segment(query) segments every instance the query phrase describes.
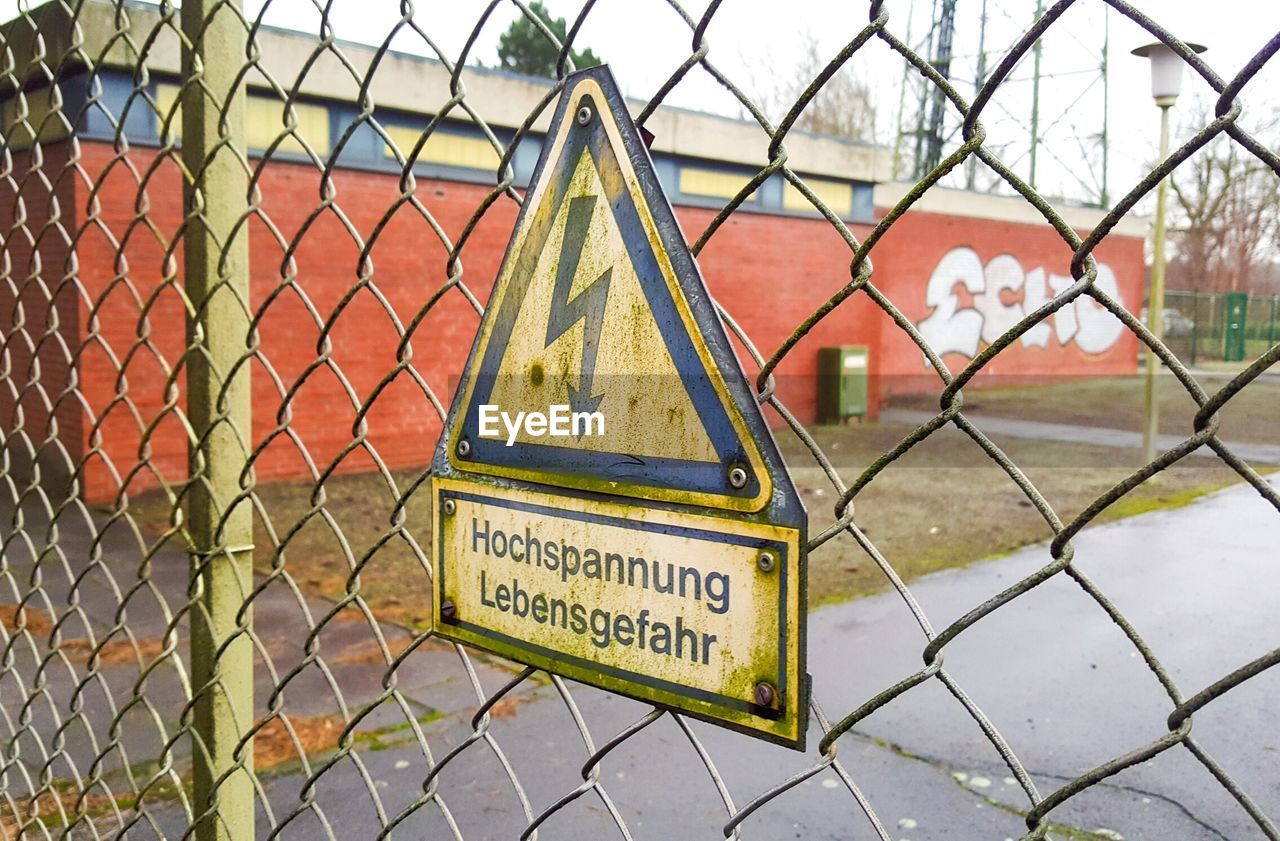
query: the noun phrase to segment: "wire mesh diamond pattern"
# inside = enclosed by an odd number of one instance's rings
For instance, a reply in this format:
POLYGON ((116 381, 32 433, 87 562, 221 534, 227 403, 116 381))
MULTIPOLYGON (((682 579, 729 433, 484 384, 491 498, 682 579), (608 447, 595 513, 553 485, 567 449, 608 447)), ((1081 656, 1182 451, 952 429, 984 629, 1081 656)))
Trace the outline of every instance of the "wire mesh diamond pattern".
POLYGON ((835 490, 834 509, 815 513, 810 547, 852 540, 882 572, 919 628, 922 665, 853 709, 812 707, 821 734, 801 762, 748 790, 716 758, 725 737, 687 719, 433 639, 423 618, 430 580, 424 436, 442 423, 453 387, 431 357, 468 344, 521 198, 512 158, 564 89, 574 40, 586 21, 609 15, 602 3, 584 2, 562 43, 523 0, 494 0, 481 9, 460 53, 448 54, 433 36, 432 8, 405 3, 380 42, 363 48, 342 41, 332 3, 315 3, 305 50, 285 61, 262 47, 270 0, 252 17, 225 0, 187 4, 60 0, 22 11, 0 31, 0 86, 7 110, 0 171, 3 213, 0 373, 3 412, 0 706, 0 835, 6 838, 250 838, 353 838, 642 837, 625 779, 608 771, 614 751, 630 751, 669 771, 666 783, 713 807, 725 837, 751 837, 754 815, 792 808, 789 792, 818 775, 837 782, 850 837, 894 838, 854 761, 840 756, 843 735, 920 686, 940 684, 1022 789, 1027 838, 1053 837, 1055 810, 1089 788, 1168 750, 1186 751, 1270 839, 1280 835, 1243 780, 1215 760, 1191 732, 1195 713, 1280 661, 1280 648, 1245 663, 1225 651, 1218 681, 1183 687, 1104 591, 1073 564, 1073 538, 1126 493, 1205 445, 1278 510, 1278 492, 1218 437, 1218 411, 1280 358, 1279 344, 1212 393, 1123 305, 1096 286, 1095 248, 1165 175, 1221 134, 1280 175, 1280 157, 1241 127, 1242 93, 1280 47, 1277 35, 1234 78, 1224 79, 1158 23, 1120 0, 1106 3, 1173 48, 1219 96, 1211 121, 1150 172, 1084 238, 988 147, 981 118, 995 91, 1076 0, 1056 2, 1008 49, 971 102, 898 36, 887 3, 880 2, 777 123, 719 67, 707 30, 727 3, 714 0, 698 15, 670 0, 689 50, 637 114, 642 126, 690 74, 708 74, 743 107, 768 143, 768 163, 689 240, 697 255, 767 179, 779 174, 816 208, 849 247, 849 278, 776 347, 759 347, 724 309, 725 325, 745 347, 760 401, 779 416, 835 490), (1191 433, 1068 520, 964 411, 961 389, 1025 333, 1083 295, 1110 311, 1160 359, 1199 407, 1191 433), (944 663, 947 646, 1001 607, 1056 578, 1069 578, 1124 635, 1168 696, 1170 712, 1156 739, 1133 745, 1051 790, 1041 790, 1011 744, 944 663), (1024 199, 1071 249, 1073 285, 1034 310, 954 373, 875 283, 875 246, 920 197, 974 156, 1024 199), (858 494, 912 448, 947 426, 960 430, 1000 467, 1053 533, 1048 564, 939 629, 854 515, 858 494), (874 44, 892 51, 940 90, 963 123, 962 141, 860 239, 788 163, 786 140, 804 109, 851 57, 874 44), (938 379, 939 411, 857 475, 847 475, 775 393, 774 371, 827 315, 854 299, 870 299, 920 350, 938 379), (513 7, 559 49, 556 81, 513 133, 490 124, 482 102, 468 92, 468 63, 480 39, 494 35, 494 11, 513 7), (456 119, 481 131, 496 162, 490 183, 469 186, 465 213, 414 172, 426 145, 456 119), (448 87, 423 92, 433 116, 425 130, 406 136, 379 105, 379 70, 408 45, 444 66, 448 87), (351 104, 332 137, 310 130, 310 97, 318 74, 351 104), (382 146, 396 173, 373 189, 339 162, 358 143, 382 146), (273 136, 246 140, 243 109, 269 107, 273 136), (378 499, 355 500, 354 474, 378 476, 378 499), (306 475, 284 498, 262 493, 273 478, 306 475), (573 759, 571 775, 539 764, 546 752, 573 759), (248 429, 235 408, 250 395, 260 409, 248 429), (131 142, 141 123, 155 124, 158 144, 131 142), (417 423, 386 409, 391 399, 417 407, 417 423), (91 123, 111 140, 87 142, 78 135, 91 123), (285 200, 285 188, 312 196, 305 207, 285 200), (209 274, 198 285, 187 275, 201 259, 209 274), (352 360, 379 359, 378 377, 352 360))

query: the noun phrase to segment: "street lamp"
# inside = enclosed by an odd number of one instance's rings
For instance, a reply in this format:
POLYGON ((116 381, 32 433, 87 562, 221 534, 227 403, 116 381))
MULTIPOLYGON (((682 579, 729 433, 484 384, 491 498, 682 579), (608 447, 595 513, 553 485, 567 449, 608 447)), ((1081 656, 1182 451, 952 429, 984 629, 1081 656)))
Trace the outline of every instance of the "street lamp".
MULTIPOLYGON (((1169 155, 1169 109, 1174 105, 1181 89, 1184 59, 1164 43, 1158 42, 1133 49, 1132 54, 1149 59, 1151 71, 1151 91, 1156 105, 1160 108, 1161 118, 1159 159, 1163 162, 1169 155)), ((1158 340, 1162 338, 1165 282, 1165 242, 1168 175, 1158 183, 1156 212, 1154 227, 1154 250, 1147 318, 1149 330, 1158 340)), ((1159 360, 1154 351, 1147 349, 1144 412, 1143 456, 1145 464, 1156 458, 1158 431, 1158 404, 1156 392, 1156 370, 1159 360)), ((1203 53, 1206 48, 1201 45, 1189 43, 1185 45, 1197 53, 1203 53)))

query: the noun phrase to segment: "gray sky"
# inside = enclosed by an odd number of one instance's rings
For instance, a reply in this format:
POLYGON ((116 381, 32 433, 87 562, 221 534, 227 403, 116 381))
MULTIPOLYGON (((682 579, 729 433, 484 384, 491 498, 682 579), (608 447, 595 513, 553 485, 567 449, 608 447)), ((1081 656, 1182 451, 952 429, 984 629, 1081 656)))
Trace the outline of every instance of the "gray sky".
MULTIPOLYGON (((1131 48, 1154 39, 1099 0, 1081 0, 1051 28, 1043 43, 1043 78, 1041 88, 1041 136, 1038 187, 1047 194, 1082 198, 1098 188, 1103 97, 1099 73, 1104 30, 1110 32, 1110 185, 1113 201, 1138 179, 1155 156, 1159 114, 1150 99, 1147 61, 1128 55, 1131 48)), ((867 22, 867 0, 724 0, 708 31, 711 60, 753 95, 794 72, 808 39, 816 42, 822 55, 834 55, 867 22)), ((598 0, 576 43, 591 47, 608 61, 628 96, 647 100, 690 52, 691 32, 664 0, 598 0)), ((1224 78, 1235 74, 1280 28, 1280 3, 1251 0, 1130 0, 1180 36, 1210 46, 1205 60, 1224 78)), ((1027 176, 1031 98, 1031 62, 1028 58, 1013 73, 984 115, 989 145, 1023 177, 1027 176)), ((872 42, 850 64, 851 70, 871 84, 877 104, 876 139, 891 145, 896 135, 904 61, 879 42, 872 42)), ((417 0, 414 17, 420 27, 450 56, 457 56, 488 0, 417 0)), ((400 15, 399 0, 333 0, 331 20, 338 38, 369 43, 381 43, 400 15)), ((988 68, 993 67, 1034 16, 1036 0, 986 0, 988 68)), ((982 0, 958 0, 952 76, 966 96, 972 97, 982 0)), ((742 114, 738 104, 702 68, 695 68, 666 100, 672 105, 735 115, 742 114)), ((891 30, 902 39, 921 44, 935 0, 887 0, 891 30)), ((1246 89, 1245 126, 1269 114, 1280 88, 1279 58, 1246 89)), ((320 17, 312 0, 271 0, 264 20, 274 25, 315 32, 320 17)), ((519 13, 513 3, 503 3, 491 14, 478 39, 474 58, 495 65, 497 38, 519 13)), ((1188 71, 1174 124, 1188 131, 1190 112, 1210 101, 1207 86, 1188 71)), ((582 7, 581 0, 545 0, 553 14, 572 20, 582 7)), ((401 32, 392 45, 407 52, 430 53, 418 34, 401 32)), ((706 0, 690 0, 685 9, 697 19, 706 7, 706 0)), ((14 14, 15 0, 0 0, 5 18, 14 14)), ((256 15, 264 0, 246 0, 246 12, 256 15)), ((424 92, 425 108, 439 92, 424 92)))
MULTIPOLYGON (((1098 134, 1102 122, 1103 102, 1100 74, 1104 26, 1110 35, 1110 184, 1113 200, 1135 182, 1154 158, 1158 136, 1157 111, 1150 98, 1147 61, 1130 55, 1129 50, 1154 38, 1098 0, 1081 0, 1048 31, 1042 55, 1042 79, 1039 187, 1050 194, 1083 197, 1100 176, 1098 134)), ((795 69, 808 39, 814 39, 824 55, 834 55, 867 22, 866 0, 724 0, 708 31, 711 58, 727 75, 754 94, 795 69)), ((647 100, 690 52, 691 32, 664 0, 598 0, 576 43, 591 47, 609 62, 628 96, 647 100)), ((1280 4, 1255 0, 1135 0, 1134 5, 1185 39, 1209 45, 1206 60, 1224 78, 1234 74, 1280 29, 1280 4)), ((990 142, 1023 178, 1027 175, 1031 100, 1031 62, 1027 59, 1016 69, 984 117, 990 142)), ((877 103, 876 139, 891 144, 895 138, 904 61, 882 44, 874 41, 852 62, 853 71, 871 82, 877 103)), ((487 3, 480 0, 418 3, 414 18, 445 52, 456 57, 487 3)), ((339 37, 360 41, 380 41, 398 17, 398 4, 389 0, 338 2, 334 4, 333 20, 339 37)), ((991 69, 1035 15, 1035 0, 989 0, 986 46, 991 69)), ((958 0, 953 75, 971 97, 983 0, 958 0)), ((696 67, 667 100, 674 105, 737 115, 741 108, 707 73, 696 67)), ((895 0, 888 0, 891 30, 906 40, 910 17, 912 43, 922 42, 932 12, 933 0, 895 0)), ((313 28, 318 16, 308 0, 272 0, 266 20, 281 26, 313 28)), ((477 42, 476 59, 495 64, 497 37, 519 13, 514 4, 502 4, 489 18, 477 42)), ((1250 86, 1246 100, 1261 106, 1244 114, 1246 126, 1268 113, 1275 98, 1265 90, 1280 90, 1279 59, 1250 86)), ((1188 71, 1176 116, 1186 130, 1190 110, 1209 101, 1207 86, 1188 71)), ((583 5, 577 0, 545 0, 553 14, 573 20, 583 5)), ((420 53, 426 48, 415 34, 396 39, 396 48, 420 53)), ((685 7, 696 19, 707 6, 696 0, 685 7)))

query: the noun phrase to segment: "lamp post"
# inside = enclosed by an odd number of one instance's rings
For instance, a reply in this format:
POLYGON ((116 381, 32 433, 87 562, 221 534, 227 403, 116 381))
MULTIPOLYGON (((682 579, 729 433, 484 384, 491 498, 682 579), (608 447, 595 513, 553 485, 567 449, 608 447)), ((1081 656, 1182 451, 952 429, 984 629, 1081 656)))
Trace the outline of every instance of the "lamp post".
MULTIPOLYGON (((1151 71, 1151 90, 1155 103, 1160 108, 1161 118, 1159 157, 1162 162, 1169 156, 1169 110, 1175 103, 1181 89, 1183 59, 1167 45, 1157 42, 1134 49, 1132 54, 1149 59, 1151 71)), ((1158 183, 1156 213, 1154 225, 1154 249, 1147 317, 1148 328, 1157 340, 1162 339, 1165 283, 1165 246, 1168 175, 1158 183)), ((1156 458, 1159 421, 1159 411, 1156 387, 1156 368, 1160 360, 1153 350, 1147 348, 1144 405, 1143 461, 1149 463, 1156 458)), ((1207 49, 1202 45, 1187 43, 1188 47, 1199 54, 1207 49)))

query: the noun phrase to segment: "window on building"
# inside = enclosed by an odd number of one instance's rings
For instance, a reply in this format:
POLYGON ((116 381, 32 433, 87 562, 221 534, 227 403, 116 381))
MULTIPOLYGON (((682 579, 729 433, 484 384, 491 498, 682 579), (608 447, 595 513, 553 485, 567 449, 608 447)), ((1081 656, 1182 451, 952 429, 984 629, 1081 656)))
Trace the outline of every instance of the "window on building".
POLYGON ((175 108, 180 90, 179 86, 170 84, 157 84, 155 94, 155 99, 157 107, 156 122, 156 133, 162 142, 176 141, 181 139, 182 127, 182 117, 180 108, 175 108), (166 132, 165 120, 168 120, 168 131, 166 132))
MULTIPOLYGON (((326 157, 331 151, 329 108, 321 105, 295 102, 291 108, 296 126, 291 134, 282 141, 275 151, 279 152, 306 155, 302 140, 317 156, 326 157)), ((246 130, 249 148, 257 150, 269 148, 284 131, 286 123, 286 103, 274 97, 250 95, 247 99, 246 130)))
MULTIPOLYGON (((502 157, 485 136, 438 128, 428 138, 417 159, 420 163, 465 169, 479 170, 491 174, 496 172, 502 157)), ((415 148, 425 127, 420 128, 398 125, 385 125, 384 129, 392 142, 405 157, 415 148)), ((384 146, 384 153, 387 158, 395 158, 392 146, 384 146)))
MULTIPOLYGON (((850 218, 854 211, 854 188, 850 182, 812 177, 803 177, 803 181, 814 194, 834 213, 842 219, 850 218)), ((784 184, 783 201, 783 208, 789 211, 811 213, 818 213, 817 209, 801 191, 788 181, 784 184)))
MULTIPOLYGON (((292 132, 286 136, 275 149, 275 153, 306 155, 303 140, 317 156, 327 156, 331 150, 329 109, 323 105, 295 102, 292 107, 293 120, 296 124, 292 132)), ((262 151, 270 147, 285 131, 286 103, 273 96, 250 94, 246 102, 246 140, 251 151, 262 151)), ((157 133, 162 132, 164 119, 173 112, 169 127, 169 136, 176 140, 181 138, 181 111, 173 109, 180 90, 177 85, 161 84, 156 87, 156 99, 159 110, 157 117, 157 133)))
POLYGON ((698 167, 682 166, 679 171, 679 190, 683 195, 713 198, 731 198, 737 195, 750 180, 752 176, 745 173, 698 167))

